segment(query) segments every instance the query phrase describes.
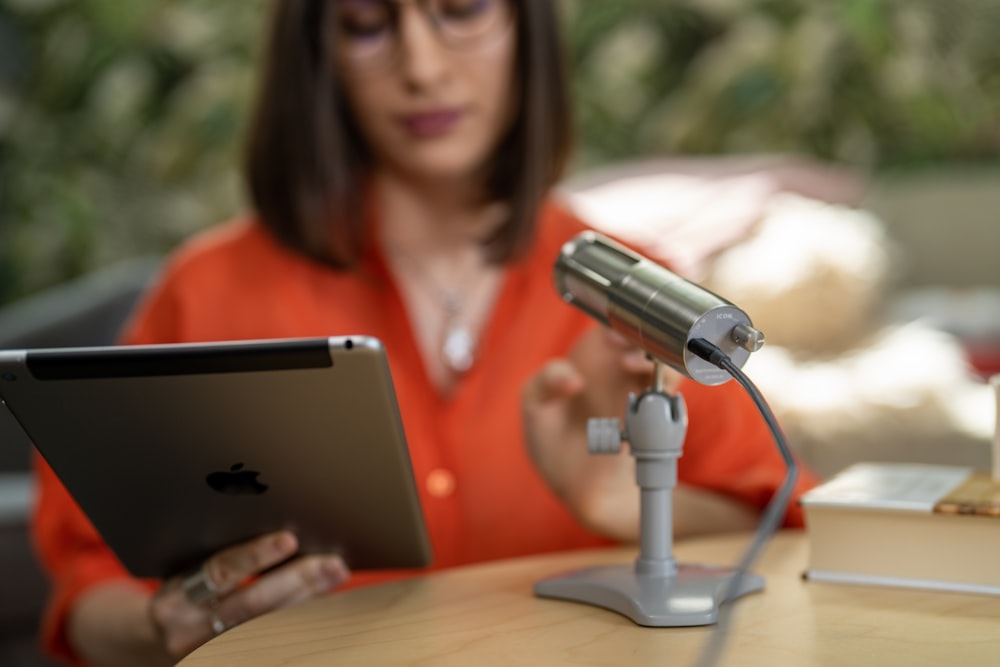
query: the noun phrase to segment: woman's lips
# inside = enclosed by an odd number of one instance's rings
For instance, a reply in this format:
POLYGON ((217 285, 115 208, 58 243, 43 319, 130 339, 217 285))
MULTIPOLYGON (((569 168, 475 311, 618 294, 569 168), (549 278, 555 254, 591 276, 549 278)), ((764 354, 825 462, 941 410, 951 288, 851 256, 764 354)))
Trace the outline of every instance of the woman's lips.
POLYGON ((452 109, 439 109, 430 111, 408 114, 401 117, 400 121, 405 130, 412 136, 418 138, 431 138, 443 135, 451 131, 454 126, 458 123, 463 115, 461 111, 452 109))

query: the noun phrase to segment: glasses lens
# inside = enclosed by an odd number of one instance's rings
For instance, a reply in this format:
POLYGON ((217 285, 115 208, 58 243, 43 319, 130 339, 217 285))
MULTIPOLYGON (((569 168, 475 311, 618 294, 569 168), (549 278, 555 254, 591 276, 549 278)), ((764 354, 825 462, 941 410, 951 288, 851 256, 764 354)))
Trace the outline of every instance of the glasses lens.
MULTIPOLYGON (((344 58, 355 66, 366 66, 390 61, 397 49, 400 14, 404 9, 400 7, 403 3, 392 0, 337 0, 334 15, 334 26, 337 48, 344 58)), ((413 4, 418 6, 442 42, 450 48, 473 48, 494 36, 502 33, 510 23, 512 13, 508 0, 419 0, 413 4)))
POLYGON ((376 60, 391 47, 395 20, 393 4, 384 0, 341 0, 336 3, 335 22, 336 39, 339 48, 349 60, 360 62, 376 60))
POLYGON ((426 4, 443 39, 450 45, 460 47, 476 44, 484 38, 500 33, 509 24, 510 12, 506 0, 432 0, 426 4))

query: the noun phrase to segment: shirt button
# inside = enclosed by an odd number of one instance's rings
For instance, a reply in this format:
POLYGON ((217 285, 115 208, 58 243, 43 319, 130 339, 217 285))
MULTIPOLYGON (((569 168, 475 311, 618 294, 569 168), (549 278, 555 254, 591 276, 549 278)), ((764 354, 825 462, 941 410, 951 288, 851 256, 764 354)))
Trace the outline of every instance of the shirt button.
POLYGON ((432 497, 441 499, 449 497, 454 493, 456 482, 454 475, 448 470, 442 468, 438 468, 431 471, 426 478, 427 491, 432 497))

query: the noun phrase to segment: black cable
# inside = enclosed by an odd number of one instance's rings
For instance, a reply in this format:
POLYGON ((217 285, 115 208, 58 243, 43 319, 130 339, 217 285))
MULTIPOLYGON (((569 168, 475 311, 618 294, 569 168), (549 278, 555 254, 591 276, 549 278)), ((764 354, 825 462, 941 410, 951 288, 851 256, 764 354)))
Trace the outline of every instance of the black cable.
POLYGON ((767 424, 786 466, 786 474, 783 482, 766 507, 753 538, 737 564, 735 573, 729 583, 722 599, 730 601, 721 605, 715 629, 697 663, 698 667, 710 667, 716 664, 722 653, 728 630, 731 601, 738 590, 743 576, 748 572, 762 550, 780 526, 794 491, 800 470, 776 418, 759 390, 730 358, 715 345, 701 338, 689 341, 688 349, 701 358, 726 371, 747 391, 767 424))

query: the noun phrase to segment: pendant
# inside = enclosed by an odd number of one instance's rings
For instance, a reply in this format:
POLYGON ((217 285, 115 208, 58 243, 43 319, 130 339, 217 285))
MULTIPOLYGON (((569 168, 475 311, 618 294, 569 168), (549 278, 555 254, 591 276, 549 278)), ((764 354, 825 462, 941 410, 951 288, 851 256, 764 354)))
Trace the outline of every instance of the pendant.
POLYGON ((470 369, 474 361, 474 339, 469 329, 463 326, 452 326, 446 331, 442 349, 443 360, 448 368, 457 373, 464 373, 470 369))

